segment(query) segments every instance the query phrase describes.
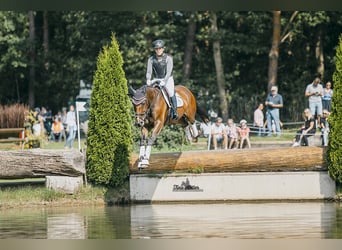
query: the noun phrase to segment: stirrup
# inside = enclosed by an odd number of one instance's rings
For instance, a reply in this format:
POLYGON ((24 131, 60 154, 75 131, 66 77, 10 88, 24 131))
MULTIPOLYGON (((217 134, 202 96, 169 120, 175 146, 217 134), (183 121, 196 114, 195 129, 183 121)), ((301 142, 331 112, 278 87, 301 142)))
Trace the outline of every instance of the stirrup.
POLYGON ((174 111, 172 111, 171 119, 173 120, 177 120, 178 118, 178 113, 174 111))

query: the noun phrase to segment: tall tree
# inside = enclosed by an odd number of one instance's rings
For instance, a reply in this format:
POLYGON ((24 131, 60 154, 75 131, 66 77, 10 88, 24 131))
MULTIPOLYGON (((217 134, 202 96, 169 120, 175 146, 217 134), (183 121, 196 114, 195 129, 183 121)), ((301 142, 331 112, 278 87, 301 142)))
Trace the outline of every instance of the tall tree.
POLYGON ((196 13, 192 12, 190 15, 188 23, 187 30, 185 45, 184 58, 183 65, 183 69, 182 82, 188 82, 190 77, 192 63, 192 59, 194 43, 196 28, 196 22, 195 17, 196 19, 196 13))
POLYGON ((44 58, 44 65, 46 70, 48 70, 49 66, 48 58, 49 46, 49 30, 48 15, 48 11, 44 11, 43 14, 43 40, 44 58))
POLYGON ((222 61, 220 45, 220 41, 218 32, 217 19, 217 15, 215 12, 211 12, 211 33, 213 40, 213 55, 215 64, 217 83, 218 91, 220 102, 220 107, 222 115, 223 120, 227 120, 228 118, 228 99, 226 93, 225 87, 225 83, 224 70, 222 61))
POLYGON ((278 67, 279 47, 280 41, 281 25, 280 21, 281 11, 272 11, 273 15, 273 28, 272 45, 269 54, 269 59, 268 80, 268 91, 270 91, 271 87, 277 84, 277 73, 278 67))
POLYGON ((342 35, 340 35, 339 42, 336 53, 336 67, 335 71, 333 75, 334 87, 334 94, 332 100, 332 111, 329 120, 330 129, 329 136, 329 144, 327 158, 329 171, 333 178, 342 183, 342 128, 342 35))
POLYGON ((30 11, 28 12, 29 26, 29 58, 30 63, 29 68, 29 77, 28 98, 28 104, 32 109, 35 105, 35 80, 36 82, 35 75, 35 69, 36 53, 35 48, 36 50, 35 41, 35 24, 34 15, 35 17, 34 11, 30 11))
POLYGON ((87 146, 87 176, 91 182, 102 185, 119 186, 123 184, 129 173, 128 167, 129 161, 129 155, 132 145, 131 119, 130 112, 131 104, 128 95, 127 81, 123 69, 123 60, 119 48, 119 44, 113 34, 110 46, 104 46, 98 57, 97 66, 94 78, 94 82, 90 105, 90 111, 87 146))

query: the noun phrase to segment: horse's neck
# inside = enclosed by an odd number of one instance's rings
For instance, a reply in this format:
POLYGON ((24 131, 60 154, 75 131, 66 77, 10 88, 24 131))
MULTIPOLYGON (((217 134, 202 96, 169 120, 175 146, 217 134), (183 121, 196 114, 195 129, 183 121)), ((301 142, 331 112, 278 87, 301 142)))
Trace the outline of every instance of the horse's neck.
POLYGON ((160 90, 156 88, 148 88, 146 93, 146 97, 149 103, 149 105, 150 107, 154 105, 157 102, 161 95, 161 90, 160 90))

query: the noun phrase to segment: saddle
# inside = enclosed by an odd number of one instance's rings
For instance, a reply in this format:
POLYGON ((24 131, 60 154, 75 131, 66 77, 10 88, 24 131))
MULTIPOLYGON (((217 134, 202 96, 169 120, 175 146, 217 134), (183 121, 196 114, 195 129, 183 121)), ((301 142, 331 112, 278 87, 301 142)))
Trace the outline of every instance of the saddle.
MULTIPOLYGON (((160 88, 160 89, 167 104, 170 109, 171 104, 170 103, 170 97, 168 93, 165 88, 160 88)), ((182 105, 184 104, 182 99, 176 91, 175 92, 175 93, 177 101, 177 108, 180 107, 184 106, 182 105)))

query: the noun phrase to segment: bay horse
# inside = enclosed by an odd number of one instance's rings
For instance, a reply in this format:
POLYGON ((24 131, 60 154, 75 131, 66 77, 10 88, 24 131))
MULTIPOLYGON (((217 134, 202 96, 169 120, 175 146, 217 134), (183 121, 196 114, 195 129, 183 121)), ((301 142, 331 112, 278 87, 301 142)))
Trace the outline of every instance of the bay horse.
POLYGON ((179 124, 184 128, 189 128, 193 138, 198 136, 197 129, 192 129, 195 124, 195 115, 198 114, 202 120, 207 123, 209 119, 204 110, 198 106, 195 97, 189 89, 182 85, 175 85, 175 92, 177 96, 177 107, 178 119, 174 120, 170 119, 170 107, 169 98, 166 89, 158 84, 153 84, 150 86, 144 85, 136 90, 131 86, 129 86, 128 93, 131 99, 135 113, 135 125, 141 128, 140 150, 139 154, 138 169, 148 167, 152 146, 154 142, 164 126, 168 124, 179 124), (151 137, 147 137, 151 131, 151 137))

